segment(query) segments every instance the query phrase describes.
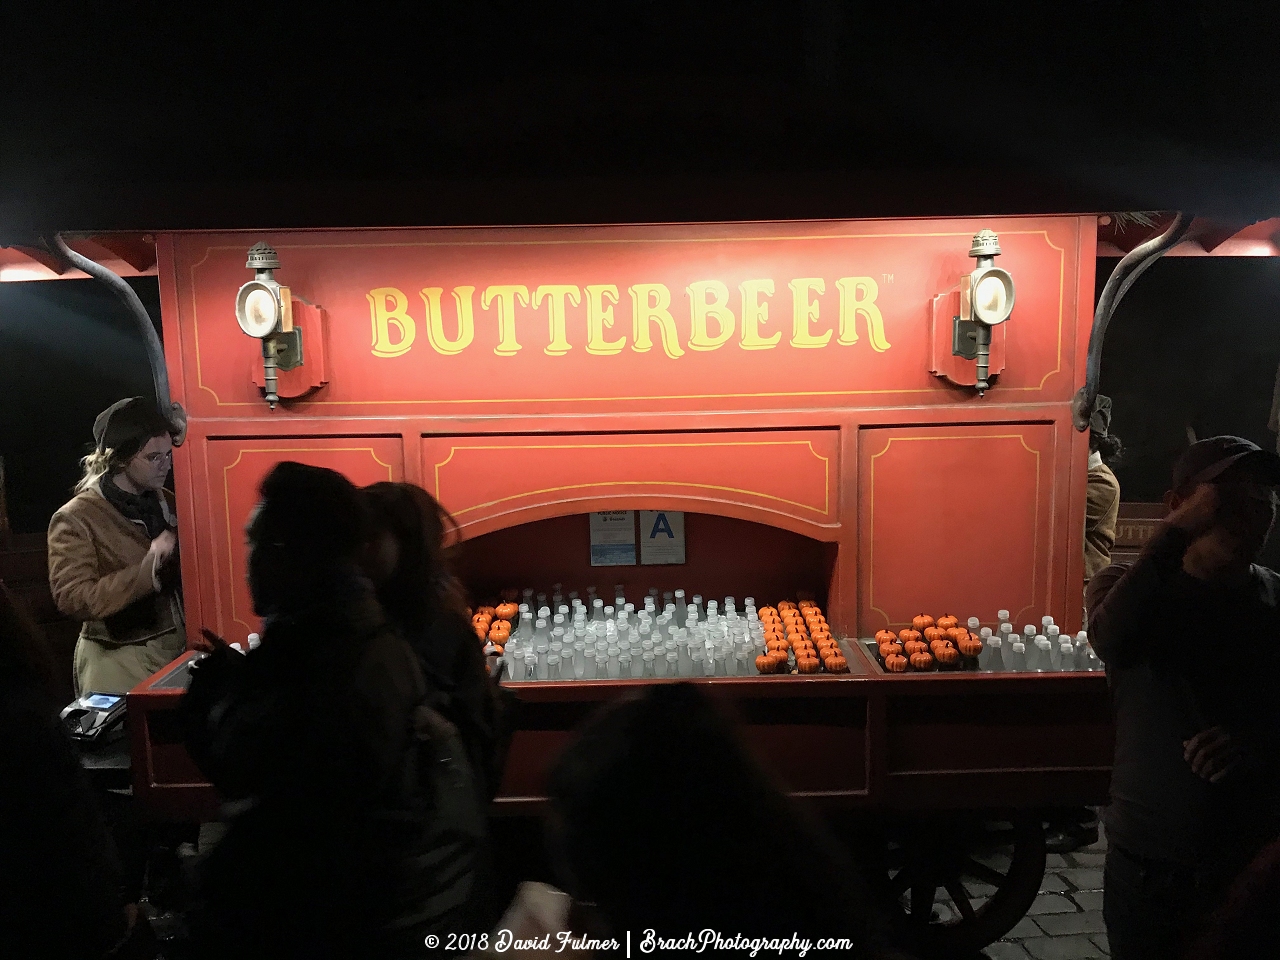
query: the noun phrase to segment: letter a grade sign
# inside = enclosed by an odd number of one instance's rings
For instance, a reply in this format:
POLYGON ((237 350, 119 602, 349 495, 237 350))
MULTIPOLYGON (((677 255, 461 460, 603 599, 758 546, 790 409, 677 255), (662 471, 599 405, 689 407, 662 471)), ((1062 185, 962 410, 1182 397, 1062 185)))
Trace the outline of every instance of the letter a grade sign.
POLYGON ((640 511, 641 561, 642 565, 658 565, 681 564, 686 563, 684 513, 673 511, 640 511))

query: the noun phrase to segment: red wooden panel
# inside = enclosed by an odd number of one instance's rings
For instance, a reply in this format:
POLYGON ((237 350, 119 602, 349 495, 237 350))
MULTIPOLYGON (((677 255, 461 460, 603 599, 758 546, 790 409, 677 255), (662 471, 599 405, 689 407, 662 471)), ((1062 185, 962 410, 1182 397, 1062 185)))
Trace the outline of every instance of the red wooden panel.
POLYGON ((990 623, 998 609, 1008 609, 1016 621, 1050 612, 1051 578, 1052 495, 1055 460, 1053 423, 1003 423, 995 424, 868 429, 861 431, 859 448, 861 629, 864 635, 886 626, 905 627, 916 613, 974 615, 990 623))
POLYGON ((822 540, 838 536, 838 430, 813 430, 799 431, 600 435, 423 437, 422 456, 424 483, 453 514, 468 536, 543 517, 625 506, 644 509, 665 508, 714 513, 785 527, 822 540))
POLYGON ((1077 290, 1082 219, 1060 217, 953 220, 295 232, 162 235, 157 245, 166 292, 173 290, 165 337, 179 340, 190 409, 198 416, 271 416, 249 376, 259 345, 239 331, 232 313, 235 292, 246 279, 245 251, 264 238, 280 251, 280 281, 331 316, 331 377, 328 385, 291 408, 330 415, 402 414, 413 411, 487 416, 517 412, 684 411, 952 403, 957 396, 927 372, 931 302, 972 269, 969 242, 979 228, 995 228, 1018 293, 1008 332, 1007 367, 993 393, 1019 399, 1067 401, 1075 387, 1077 290))
MULTIPOLYGON (((211 439, 206 442, 205 456, 208 468, 208 543, 212 544, 211 570, 206 569, 198 587, 204 592, 202 608, 214 612, 213 623, 203 623, 232 642, 243 640, 260 626, 253 612, 246 579, 244 527, 258 498, 258 484, 274 464, 288 459, 338 470, 358 485, 403 478, 403 455, 401 438, 372 437, 313 437, 293 439, 211 439)), ((188 602, 189 614, 194 605, 188 602)))
POLYGON ((890 773, 1108 767, 1111 761, 1113 744, 1110 703, 1102 677, 1083 678, 1066 692, 1059 683, 1055 692, 1026 689, 1014 693, 1005 685, 988 684, 986 696, 970 691, 955 695, 889 700, 888 769, 890 773))

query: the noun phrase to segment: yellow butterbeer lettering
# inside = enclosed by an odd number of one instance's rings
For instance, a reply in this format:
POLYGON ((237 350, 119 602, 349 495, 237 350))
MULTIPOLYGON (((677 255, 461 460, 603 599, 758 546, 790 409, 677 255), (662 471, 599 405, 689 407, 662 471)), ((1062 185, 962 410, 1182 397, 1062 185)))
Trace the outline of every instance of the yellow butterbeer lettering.
POLYGON ((401 356, 411 348, 416 337, 416 323, 407 313, 407 297, 402 291, 393 287, 371 289, 366 296, 370 305, 373 336, 372 352, 375 357, 388 358, 401 356), (393 326, 399 333, 394 341, 390 333, 393 326))
POLYGON ((425 288, 420 292, 426 308, 428 338, 431 345, 438 353, 445 355, 458 355, 474 340, 473 298, 475 286, 461 286, 453 289, 452 293, 457 307, 457 335, 451 340, 444 331, 441 303, 442 288, 435 287, 425 288))
POLYGON ((553 356, 562 356, 572 348, 566 337, 566 299, 570 300, 575 307, 581 303, 580 289, 575 285, 541 285, 535 291, 533 297, 533 308, 538 308, 545 297, 548 303, 549 331, 549 343, 543 352, 553 356))
POLYGON ((649 327, 651 322, 657 321, 665 353, 672 358, 684 356, 684 350, 680 347, 674 320, 670 312, 670 291, 663 283, 635 284, 629 290, 633 303, 633 350, 646 353, 653 347, 649 327))
POLYGON ((481 296, 481 308, 487 310, 496 301, 499 330, 499 342, 494 351, 498 356, 514 356, 520 349, 520 345, 516 339, 516 319, 515 304, 518 299, 523 306, 529 306, 529 293, 526 285, 494 285, 486 288, 481 296))
POLYGON ((793 297, 793 333, 790 342, 791 346, 799 348, 822 348, 830 341, 833 331, 829 330, 819 336, 811 333, 809 324, 818 319, 819 303, 810 299, 811 293, 821 294, 825 292, 825 281, 821 278, 799 278, 789 282, 793 297))
POLYGON ((760 325, 768 320, 768 303, 759 301, 760 296, 773 296, 775 291, 773 279, 746 280, 739 285, 742 304, 742 315, 741 324, 742 334, 740 344, 744 350, 757 350, 773 348, 778 344, 781 338, 781 330, 769 337, 762 337, 759 331, 760 325))
POLYGON ((607 298, 615 306, 619 301, 619 292, 616 285, 588 285, 585 289, 587 300, 587 326, 588 336, 586 349, 589 354, 598 355, 616 355, 624 349, 626 341, 625 335, 613 340, 604 339, 605 328, 612 328, 614 321, 613 306, 604 304, 607 298))
POLYGON ((865 316, 869 341, 874 351, 881 352, 891 348, 884 335, 883 315, 875 302, 878 294, 878 285, 872 277, 844 277, 836 281, 840 297, 839 336, 837 342, 842 345, 853 345, 859 338, 856 329, 856 321, 859 314, 865 316))
POLYGON ((729 294, 727 286, 718 280, 696 281, 687 287, 691 311, 691 333, 688 346, 691 350, 708 351, 716 349, 722 345, 733 335, 736 321, 732 310, 727 306, 729 294), (708 332, 708 318, 718 321, 719 331, 714 337, 708 332))

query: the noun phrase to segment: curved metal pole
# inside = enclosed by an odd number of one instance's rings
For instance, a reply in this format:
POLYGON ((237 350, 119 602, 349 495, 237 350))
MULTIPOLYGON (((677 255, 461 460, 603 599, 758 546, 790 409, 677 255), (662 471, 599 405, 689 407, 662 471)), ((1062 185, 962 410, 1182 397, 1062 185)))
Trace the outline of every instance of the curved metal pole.
POLYGON ((1099 389, 1101 358, 1107 327, 1122 298, 1141 274, 1159 258, 1183 240, 1194 218, 1192 214, 1178 212, 1170 225, 1162 234, 1136 247, 1119 262, 1105 285, 1097 305, 1089 342, 1085 384, 1077 393, 1073 402, 1073 416, 1075 428, 1079 431, 1087 430, 1099 389))
POLYGON ((158 408, 161 415, 173 428, 175 445, 180 445, 185 438, 186 428, 186 416, 181 405, 171 400, 168 375, 162 344, 149 314, 132 287, 110 269, 72 250, 65 242, 60 234, 54 234, 53 244, 59 254, 75 267, 109 287, 124 304, 135 318, 141 331, 151 370, 158 408))

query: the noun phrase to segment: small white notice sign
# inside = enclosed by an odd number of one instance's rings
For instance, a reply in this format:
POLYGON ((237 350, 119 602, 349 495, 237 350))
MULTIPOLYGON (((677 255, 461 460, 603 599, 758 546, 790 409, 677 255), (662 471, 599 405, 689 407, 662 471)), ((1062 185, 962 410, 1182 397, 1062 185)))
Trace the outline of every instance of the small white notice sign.
POLYGON ((590 566, 632 566, 636 564, 635 521, 633 511, 606 511, 590 513, 590 566))
POLYGON ((686 547, 683 511, 640 511, 641 563, 647 565, 659 565, 682 564, 686 563, 686 547))

